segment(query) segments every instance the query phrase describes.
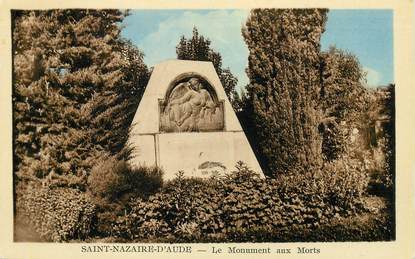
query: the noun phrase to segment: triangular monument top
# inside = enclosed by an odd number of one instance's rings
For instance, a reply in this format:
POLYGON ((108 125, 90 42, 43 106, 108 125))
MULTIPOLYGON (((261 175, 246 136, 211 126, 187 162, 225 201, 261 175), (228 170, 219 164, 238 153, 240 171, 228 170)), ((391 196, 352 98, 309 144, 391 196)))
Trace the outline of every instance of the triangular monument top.
POLYGON ((224 117, 225 121, 224 126, 224 131, 242 131, 240 124, 226 95, 223 87, 212 63, 211 62, 179 60, 168 60, 154 66, 152 74, 133 121, 137 125, 134 128, 134 134, 147 134, 158 133, 160 128, 159 111, 159 102, 166 99, 166 94, 172 93, 172 88, 176 86, 181 81, 194 77, 199 78, 200 81, 205 81, 205 87, 211 86, 215 92, 218 100, 224 102, 224 117))

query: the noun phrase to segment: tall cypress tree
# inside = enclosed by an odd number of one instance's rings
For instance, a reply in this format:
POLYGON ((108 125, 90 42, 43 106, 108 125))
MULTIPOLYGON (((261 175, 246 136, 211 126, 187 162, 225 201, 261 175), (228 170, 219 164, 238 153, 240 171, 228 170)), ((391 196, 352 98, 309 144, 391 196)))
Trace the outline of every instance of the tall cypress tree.
POLYGON ((120 38, 120 24, 125 14, 117 10, 78 10, 62 9, 43 11, 16 11, 12 12, 13 34, 13 99, 14 131, 14 164, 16 173, 20 178, 43 179, 47 176, 56 176, 62 184, 84 184, 86 175, 96 159, 105 154, 119 154, 124 148, 129 125, 132 119, 148 77, 147 68, 144 64, 142 54, 134 47, 120 38))
POLYGON ((243 29, 243 35, 249 50, 249 63, 247 71, 250 82, 247 88, 249 106, 252 108, 255 137, 264 166, 270 175, 288 172, 298 169, 305 170, 320 166, 322 162, 322 155, 321 150, 322 140, 318 128, 322 119, 322 111, 318 105, 320 86, 320 40, 327 18, 327 10, 319 9, 253 9, 243 29))

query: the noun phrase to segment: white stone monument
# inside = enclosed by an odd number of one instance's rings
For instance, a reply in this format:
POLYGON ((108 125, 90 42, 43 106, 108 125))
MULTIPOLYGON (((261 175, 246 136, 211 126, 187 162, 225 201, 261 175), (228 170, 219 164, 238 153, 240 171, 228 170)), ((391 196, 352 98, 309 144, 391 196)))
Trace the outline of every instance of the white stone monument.
POLYGON ((168 180, 174 178, 178 171, 183 171, 185 176, 204 177, 209 176, 213 173, 221 174, 230 172, 235 169, 236 161, 242 161, 263 177, 262 171, 221 84, 218 76, 211 62, 172 60, 168 60, 155 66, 148 84, 134 118, 129 143, 134 148, 133 159, 129 162, 136 166, 144 165, 149 166, 157 165, 165 171, 164 179, 168 180))

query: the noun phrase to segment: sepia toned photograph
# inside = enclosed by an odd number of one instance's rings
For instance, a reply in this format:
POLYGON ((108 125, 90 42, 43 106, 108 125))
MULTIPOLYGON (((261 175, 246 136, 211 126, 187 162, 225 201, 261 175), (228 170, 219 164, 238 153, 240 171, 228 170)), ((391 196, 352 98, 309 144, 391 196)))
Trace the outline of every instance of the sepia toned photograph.
POLYGON ((395 86, 394 63, 394 9, 346 9, 276 8, 242 9, 11 9, 12 61, 13 242, 126 243, 231 243, 392 242, 396 240, 396 209, 395 86))

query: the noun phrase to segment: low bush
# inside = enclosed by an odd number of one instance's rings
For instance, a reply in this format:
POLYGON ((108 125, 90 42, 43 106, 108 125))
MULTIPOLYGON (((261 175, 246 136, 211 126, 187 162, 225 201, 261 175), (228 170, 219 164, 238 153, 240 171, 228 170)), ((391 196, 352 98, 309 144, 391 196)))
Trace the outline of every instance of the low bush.
POLYGON ((42 240, 57 242, 73 239, 83 239, 88 237, 92 230, 95 212, 95 207, 88 195, 78 190, 69 188, 55 188, 43 187, 37 184, 31 184, 16 198, 16 205, 17 215, 34 228, 42 240))
MULTIPOLYGON (((390 202, 385 199, 387 204, 376 204, 375 211, 361 213, 353 217, 348 217, 334 218, 327 224, 319 226, 317 229, 304 231, 301 235, 303 239, 311 242, 314 241, 324 242, 345 241, 390 241, 395 239, 395 231, 392 208, 390 202)), ((375 200, 384 199, 374 196, 373 198, 369 197, 365 199, 375 200)), ((385 203, 384 201, 380 201, 380 203, 385 203)))
POLYGON ((298 176, 286 176, 271 180, 262 179, 242 164, 238 164, 236 171, 224 178, 213 178, 209 180, 178 178, 166 184, 162 190, 146 199, 138 198, 131 200, 128 205, 126 214, 118 218, 117 223, 114 227, 114 232, 119 237, 130 239, 148 240, 160 238, 178 242, 186 242, 206 240, 238 241, 254 232, 274 233, 277 229, 279 233, 291 232, 295 229, 314 229, 329 222, 333 218, 350 215, 365 210, 360 200, 364 192, 365 177, 346 167, 342 171, 338 169, 342 166, 335 164, 331 165, 320 172, 298 176))
POLYGON ((129 169, 127 164, 123 161, 119 161, 114 157, 109 157, 111 158, 104 159, 92 168, 90 175, 88 177, 88 188, 91 193, 95 196, 102 198, 114 199, 121 193, 127 189, 127 185, 125 180, 124 173, 129 169))
POLYGON ((144 197, 156 192, 163 184, 162 176, 163 174, 161 170, 155 167, 144 167, 132 168, 125 160, 119 160, 114 157, 110 157, 104 159, 94 167, 92 169, 88 179, 88 185, 89 189, 94 196, 112 201, 122 198, 122 196, 126 194, 130 195, 132 194, 144 197))
POLYGON ((340 207, 351 212, 362 208, 362 198, 367 191, 369 180, 369 174, 363 169, 363 165, 356 160, 348 160, 347 163, 342 160, 337 160, 326 164, 321 170, 317 170, 310 172, 295 172, 291 174, 278 176, 276 180, 279 183, 277 187, 281 192, 292 193, 301 193, 305 195, 314 196, 317 194, 321 197, 325 197, 328 203, 335 206, 340 207))

